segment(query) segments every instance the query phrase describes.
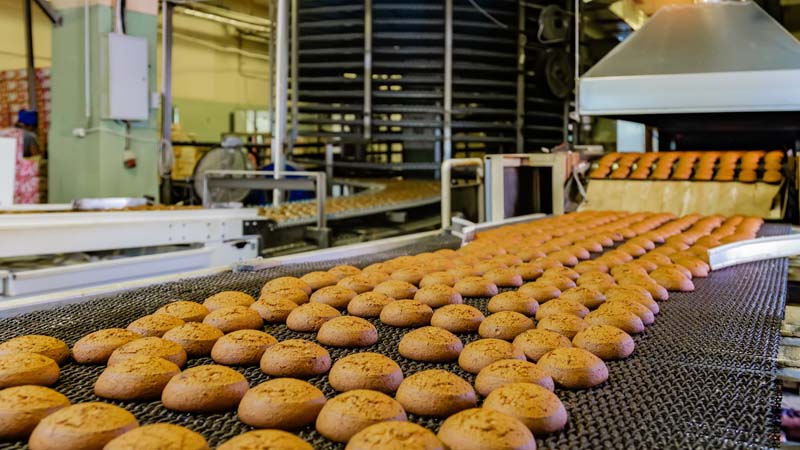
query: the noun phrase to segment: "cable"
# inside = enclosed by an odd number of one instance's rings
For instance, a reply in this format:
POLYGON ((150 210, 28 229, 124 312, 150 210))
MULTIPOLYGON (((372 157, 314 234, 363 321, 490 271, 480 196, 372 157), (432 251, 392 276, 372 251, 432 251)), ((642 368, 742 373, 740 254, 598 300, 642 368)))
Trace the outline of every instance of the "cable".
POLYGON ((492 22, 501 28, 507 30, 509 29, 509 26, 503 23, 497 19, 484 9, 474 0, 468 0, 471 5, 492 22))
POLYGON ((106 133, 139 142, 161 145, 161 141, 157 139, 151 139, 138 137, 127 133, 118 131, 103 127, 95 127, 95 128, 84 129, 85 134, 100 132, 106 133))

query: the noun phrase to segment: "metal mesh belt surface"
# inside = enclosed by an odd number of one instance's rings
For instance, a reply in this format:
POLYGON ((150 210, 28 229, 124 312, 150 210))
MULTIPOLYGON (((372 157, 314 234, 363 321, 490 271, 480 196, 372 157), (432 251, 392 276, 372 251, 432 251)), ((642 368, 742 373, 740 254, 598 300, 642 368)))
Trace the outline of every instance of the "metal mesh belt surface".
MULTIPOLYGON (((670 299, 662 304, 656 323, 636 338, 636 352, 627 360, 608 363, 610 375, 608 382, 594 389, 575 391, 556 389, 570 415, 566 430, 538 440, 540 448, 599 449, 776 448, 779 444, 779 416, 780 394, 775 373, 780 324, 785 302, 787 259, 777 259, 714 271, 707 279, 695 279, 696 291, 688 294, 672 293, 670 299)), ((71 345, 82 336, 100 328, 121 327, 174 299, 200 300, 221 290, 241 290, 255 295, 266 280, 283 275, 296 275, 336 265, 328 262, 269 269, 258 273, 224 274, 149 287, 86 302, 0 321, 0 341, 23 334, 38 333, 59 337, 71 345)), ((132 411, 142 424, 169 422, 183 425, 204 435, 213 447, 251 428, 238 421, 235 412, 208 415, 171 412, 155 401, 147 403, 111 402, 132 411)), ((371 351, 383 353, 398 362, 407 376, 424 369, 445 368, 474 383, 474 375, 466 373, 455 364, 420 363, 400 357, 396 344, 407 330, 390 327, 372 319, 380 334, 379 343, 365 349, 328 349, 334 360, 352 352, 371 351)), ((55 388, 75 402, 104 401, 93 394, 93 383, 105 367, 66 364, 55 388)), ((352 264, 362 265, 396 256, 458 245, 452 238, 438 237, 392 252, 368 255, 345 261, 352 264)), ((324 439, 310 426, 297 433, 318 449, 340 449, 345 446, 324 439)), ((314 334, 293 332, 282 325, 265 328, 279 340, 294 338, 313 339, 314 334)), ((268 379, 257 367, 239 368, 253 386, 268 379)), ((324 376, 309 380, 330 398, 336 394, 324 376)), ((411 415, 409 419, 437 431, 442 420, 411 415)), ((761 235, 786 234, 786 226, 766 225, 761 235)), ((486 313, 487 299, 465 299, 486 313)), ((190 359, 188 367, 213 363, 210 358, 190 359)), ((24 449, 25 443, 0 443, 0 449, 24 449)), ((478 335, 460 335, 465 343, 476 339, 478 335)))

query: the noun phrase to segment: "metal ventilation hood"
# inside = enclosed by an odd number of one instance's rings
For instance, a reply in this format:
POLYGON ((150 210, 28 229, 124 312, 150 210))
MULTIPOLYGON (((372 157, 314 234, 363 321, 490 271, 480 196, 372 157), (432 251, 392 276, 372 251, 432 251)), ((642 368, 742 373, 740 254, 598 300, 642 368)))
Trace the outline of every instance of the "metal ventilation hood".
POLYGON ((703 113, 781 112, 800 111, 800 43, 756 4, 748 0, 668 6, 661 9, 642 27, 603 58, 579 80, 579 110, 581 114, 624 117, 646 116, 658 118, 662 115, 681 115, 703 113))

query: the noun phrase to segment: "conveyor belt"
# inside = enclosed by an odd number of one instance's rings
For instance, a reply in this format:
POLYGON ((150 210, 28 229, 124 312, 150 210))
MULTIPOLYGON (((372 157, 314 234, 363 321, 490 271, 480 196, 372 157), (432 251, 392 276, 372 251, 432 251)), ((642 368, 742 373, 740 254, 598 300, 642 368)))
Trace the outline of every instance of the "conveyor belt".
MULTIPOLYGON (((624 361, 609 362, 610 379, 604 385, 585 391, 556 390, 571 416, 567 429, 538 441, 540 448, 600 449, 775 448, 780 444, 778 424, 780 395, 775 374, 780 322, 784 309, 788 263, 784 258, 738 266, 714 272, 707 279, 695 279, 696 292, 688 294, 672 294, 670 300, 661 303, 662 311, 654 325, 636 339, 635 355, 624 361)), ((39 333, 60 337, 71 344, 84 334, 101 328, 122 326, 175 298, 200 300, 220 290, 235 289, 256 294, 265 280, 283 275, 296 275, 334 265, 329 262, 270 269, 256 273, 225 274, 149 287, 79 304, 0 321, 0 341, 22 334, 39 333)), ((147 403, 114 402, 135 414, 142 424, 173 421, 205 435, 212 447, 250 428, 238 421, 235 413, 205 415, 170 412, 156 401, 147 403)), ((433 367, 446 368, 473 383, 474 377, 453 364, 428 364, 407 360, 398 354, 396 347, 405 330, 388 327, 373 319, 380 334, 380 343, 366 349, 329 349, 334 359, 358 351, 374 351, 386 354, 402 365, 405 375, 433 367)), ((66 364, 56 388, 75 402, 100 400, 92 394, 92 385, 104 367, 66 364)), ((447 237, 434 237, 400 250, 349 259, 348 263, 361 265, 403 254, 457 246, 457 241, 447 237)), ((330 443, 309 427, 298 433, 319 449, 341 449, 343 445, 330 443)), ((312 339, 314 334, 291 332, 284 325, 267 327, 267 331, 281 340, 296 337, 312 339)), ((268 379, 255 367, 241 369, 253 386, 268 379)), ((436 431, 441 421, 409 415, 409 419, 436 431)), ((330 397, 336 395, 324 376, 310 380, 330 397)), ((786 234, 786 226, 765 225, 761 235, 786 234)), ((0 443, 0 449, 26 449, 22 443, 0 443)), ((469 299, 465 301, 485 311, 486 299, 469 299)), ((212 363, 209 358, 189 360, 189 366, 212 363)), ((461 335, 465 343, 476 339, 477 335, 461 335)))

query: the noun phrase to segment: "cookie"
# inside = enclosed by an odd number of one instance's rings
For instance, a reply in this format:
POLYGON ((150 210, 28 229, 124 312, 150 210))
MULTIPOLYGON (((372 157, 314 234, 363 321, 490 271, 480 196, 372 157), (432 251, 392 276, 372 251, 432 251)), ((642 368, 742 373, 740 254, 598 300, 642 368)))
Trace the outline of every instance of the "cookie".
POLYGON ((491 409, 483 408, 472 408, 455 414, 446 419, 440 427, 437 436, 448 449, 469 450, 536 450, 536 442, 530 430, 521 422, 513 417, 491 409))
POLYGON ((313 302, 299 306, 290 312, 286 320, 286 324, 289 329, 294 331, 309 332, 318 331, 325 322, 333 318, 340 316, 340 312, 335 308, 327 304, 313 302))
POLYGON ((459 411, 476 406, 476 395, 474 390, 468 382, 454 374, 445 370, 436 369, 418 372, 408 377, 402 382, 397 390, 396 397, 405 410, 412 413, 424 416, 446 417, 459 411))
POLYGON ((241 434, 227 441, 218 447, 217 450, 249 450, 258 449, 281 450, 314 450, 312 446, 299 437, 291 433, 279 430, 256 430, 241 434))
POLYGON ((633 300, 623 299, 615 299, 604 304, 597 310, 604 310, 621 308, 632 312, 638 316, 642 321, 642 323, 646 326, 653 324, 655 319, 652 311, 646 306, 633 300))
POLYGON ((415 300, 397 300, 386 305, 380 313, 380 319, 382 323, 392 326, 399 327, 417 327, 429 325, 433 312, 430 306, 415 300))
POLYGON ((355 296, 348 304, 347 308, 348 314, 359 317, 366 318, 374 318, 378 317, 385 306, 394 301, 394 299, 386 295, 370 291, 355 296))
POLYGON ((495 268, 484 272, 483 277, 499 287, 519 287, 524 283, 523 278, 516 270, 509 268, 495 268))
POLYGON ((247 366, 258 365, 265 350, 279 341, 269 334, 262 331, 261 330, 240 330, 232 332, 219 338, 211 350, 211 357, 217 364, 247 366))
POLYGON ((419 285, 422 279, 425 275, 425 272, 421 268, 413 267, 403 268, 395 271, 391 273, 391 279, 396 280, 404 281, 414 285, 419 285))
POLYGON ((476 340, 466 345, 459 356, 458 363, 461 368, 470 373, 477 374, 483 368, 496 361, 503 359, 512 359, 525 360, 525 355, 521 350, 515 349, 511 343, 503 340, 490 338, 476 340))
POLYGON ((582 318, 589 314, 589 309, 579 302, 575 300, 558 298, 550 301, 540 306, 535 316, 536 320, 540 321, 554 314, 570 314, 582 318))
POLYGON ((338 265, 328 270, 328 273, 332 274, 339 280, 351 276, 359 274, 361 270, 354 266, 350 265, 338 265))
POLYGON ((373 292, 381 293, 397 300, 406 299, 413 299, 417 291, 417 287, 412 284, 405 281, 397 280, 387 280, 377 285, 373 290, 373 292))
MULTIPOLYGON (((598 286, 611 287, 617 284, 613 276, 607 273, 597 272, 588 272, 581 275, 575 283, 579 286, 598 286)), ((597 289, 602 291, 605 289, 597 289)), ((615 264, 618 265, 625 263, 615 264)))
POLYGON ((331 357, 327 350, 315 343, 300 339, 290 339, 278 343, 268 348, 264 353, 260 362, 261 371, 268 375, 278 377, 311 377, 328 372, 331 366, 331 357))
POLYGON ((520 313, 511 311, 502 311, 490 315, 480 324, 478 332, 481 337, 486 338, 495 338, 510 341, 524 331, 534 328, 534 321, 520 313))
POLYGON ((262 294, 269 292, 287 288, 295 288, 303 290, 307 295, 311 295, 312 289, 310 285, 297 277, 285 276, 270 280, 264 284, 261 290, 262 294))
POLYGON ((478 374, 475 379, 475 388, 479 394, 486 396, 499 387, 512 383, 531 383, 536 384, 550 391, 554 391, 554 383, 551 377, 536 366, 536 364, 524 360, 508 359, 497 361, 483 368, 478 374))
POLYGON ((315 271, 303 275, 300 279, 309 285, 313 291, 315 291, 328 286, 332 286, 338 283, 339 279, 335 274, 323 271, 315 271))
POLYGON ((185 370, 171 379, 164 389, 161 397, 162 403, 167 409, 183 412, 197 412, 204 413, 228 411, 235 409, 249 388, 247 379, 240 373, 230 368, 219 365, 201 365, 185 370))
POLYGON ((562 291, 559 300, 568 300, 575 301, 583 305, 589 309, 594 309, 603 304, 606 300, 606 296, 597 290, 584 286, 580 286, 573 288, 562 291))
POLYGON ((24 385, 0 390, 0 441, 11 440, 22 440, 27 438, 40 421, 52 413, 70 405, 70 402, 67 397, 52 389, 34 385, 24 385))
POLYGON ((580 331, 588 327, 590 323, 576 315, 565 313, 557 313, 548 316, 538 321, 537 325, 537 329, 541 329, 558 333, 570 339, 571 339, 580 331))
POLYGON ((317 334, 317 341, 324 345, 328 345, 336 347, 365 347, 377 343, 378 339, 378 332, 374 325, 368 321, 362 318, 351 316, 341 316, 332 318, 321 325, 317 334))
POLYGON ((130 431, 110 441, 102 450, 138 450, 142 449, 155 450, 209 450, 209 445, 203 436, 184 427, 167 423, 161 423, 142 426, 130 431))
POLYGON ((543 278, 551 277, 556 275, 565 277, 573 281, 577 280, 581 276, 578 272, 571 268, 567 267, 552 267, 545 270, 542 276, 543 278))
POLYGON ((357 294, 355 291, 341 286, 336 285, 322 288, 311 295, 310 300, 313 303, 319 303, 328 305, 340 310, 342 309, 346 309, 349 303, 357 294))
POLYGON ((378 284, 383 281, 374 281, 362 274, 360 274, 342 278, 336 285, 354 291, 358 294, 370 291, 378 284))
POLYGON ((498 294, 498 286, 489 280, 478 276, 469 276, 461 279, 455 283, 454 288, 460 294, 465 297, 490 297, 498 294))
POLYGON ((495 313, 503 311, 513 311, 528 316, 534 316, 538 310, 539 304, 535 299, 524 295, 514 291, 507 291, 494 296, 490 300, 487 305, 487 308, 490 313, 495 313))
POLYGON ((43 335, 24 335, 9 340, 0 344, 0 356, 17 353, 36 353, 47 357, 54 360, 59 365, 63 364, 69 357, 70 351, 66 343, 59 339, 43 335))
POLYGON ((694 291, 695 287, 692 281, 679 271, 675 269, 666 267, 659 267, 659 268, 650 273, 650 277, 661 286, 670 291, 690 292, 694 291))
POLYGON ((152 336, 157 337, 162 337, 168 330, 184 325, 184 321, 173 316, 162 314, 154 314, 142 317, 132 322, 128 325, 127 329, 144 337, 152 336))
POLYGON ((288 287, 286 288, 276 289, 261 293, 259 300, 267 300, 280 299, 285 301, 287 300, 299 305, 308 303, 310 298, 308 294, 300 288, 288 287))
POLYGON ((175 317, 186 322, 201 322, 206 315, 210 312, 206 307, 199 303, 191 301, 174 301, 163 306, 156 311, 155 314, 167 315, 175 317))
POLYGON ((446 305, 436 310, 431 317, 430 324, 436 327, 442 328, 453 333, 468 333, 477 332, 480 324, 485 318, 482 312, 473 306, 462 304, 456 304, 454 305, 446 305))
POLYGON ((567 412, 563 404, 557 396, 549 390, 539 385, 528 383, 510 383, 496 389, 487 396, 483 404, 484 408, 497 411, 516 418, 537 435, 552 433, 563 429, 566 425, 568 417, 567 412))
POLYGON ((546 353, 556 348, 563 347, 571 347, 572 344, 569 338, 557 332, 548 330, 541 328, 528 330, 517 336, 512 343, 515 348, 522 351, 529 360, 536 362, 546 353))
POLYGON ((444 450, 441 441, 429 430, 415 423, 393 421, 395 422, 383 422, 372 425, 355 434, 348 442, 345 450, 444 450))
POLYGON ((621 329, 629 334, 638 334, 643 332, 645 327, 641 319, 636 314, 625 308, 606 308, 594 311, 587 316, 585 322, 591 325, 610 325, 621 329))
POLYGON ((182 326, 173 329, 164 334, 163 339, 177 343, 183 348, 188 357, 200 357, 209 355, 214 345, 219 338, 223 336, 223 332, 217 328, 204 323, 190 322, 182 326))
POLYGON ((426 326, 411 331, 405 334, 399 343, 398 348, 400 354, 405 357, 416 361, 435 362, 442 362, 455 361, 463 349, 463 344, 459 338, 445 329, 433 326, 426 326))
POLYGON ((140 426, 134 415, 122 408, 109 404, 98 402, 86 402, 77 404, 63 408, 45 417, 32 432, 28 445, 31 450, 101 450, 109 442, 115 438, 140 426))
POLYGON ((35 353, 26 353, 16 353, 0 355, 0 389, 17 386, 28 385, 37 385, 48 386, 56 383, 60 373, 59 367, 54 360, 45 356, 35 353))
POLYGON ((543 274, 543 270, 538 264, 534 263, 524 263, 511 268, 525 281, 529 281, 538 279, 543 274))
POLYGON ((248 307, 254 303, 255 299, 250 295, 246 293, 238 291, 223 291, 205 299, 202 306, 206 307, 210 313, 215 310, 234 306, 241 306, 248 307))
POLYGON ((291 311, 298 307, 298 304, 290 300, 282 298, 272 293, 262 297, 249 307, 257 312, 265 323, 271 324, 280 323, 284 323, 291 311))
POLYGON ((353 390, 341 394, 327 401, 318 415, 316 422, 316 430, 325 437, 336 442, 346 442, 355 434, 373 424, 386 421, 406 421, 406 414, 400 403, 383 393, 369 390, 353 390))
POLYGON ((624 359, 631 355, 636 347, 632 337, 622 330, 616 327, 605 325, 593 325, 578 333, 573 339, 574 346, 588 351, 601 359, 606 360, 624 359))
POLYGON ((112 365, 110 365, 103 371, 94 384, 94 393, 99 397, 109 399, 126 401, 159 399, 165 387, 172 377, 180 373, 180 368, 175 364, 160 357, 139 355, 133 355, 112 365))
POLYGON ((606 381, 608 377, 608 369, 601 359, 584 349, 573 347, 561 347, 553 350, 542 356, 537 363, 538 367, 551 376, 556 383, 566 388, 573 389, 583 389, 596 386, 606 381))
POLYGON ((329 382, 335 390, 342 392, 359 389, 373 390, 392 395, 403 380, 402 370, 396 362, 386 356, 376 353, 364 352, 349 355, 339 359, 331 367, 328 377, 329 382))
POLYGON ((179 367, 183 367, 187 360, 187 354, 183 348, 177 343, 162 338, 154 337, 147 337, 132 341, 120 347, 113 352, 109 358, 107 364, 114 365, 118 363, 134 356, 146 356, 162 358, 174 364, 179 367))
POLYGON ((439 271, 441 272, 436 272, 425 275, 419 283, 419 287, 422 288, 434 285, 443 285, 452 287, 458 279, 453 273, 445 271, 439 271))
POLYGON ((656 282, 648 276, 647 278, 627 278, 620 280, 620 286, 638 286, 647 290, 654 300, 661 301, 669 300, 668 290, 656 282))
POLYGON ((463 302, 462 296, 455 288, 445 285, 437 284, 420 288, 412 298, 433 308, 438 308, 450 304, 459 304, 463 302))
POLYGON ((553 299, 559 298, 562 292, 556 287, 550 284, 541 283, 537 280, 536 282, 527 283, 520 287, 517 292, 524 296, 536 300, 541 305, 553 299))
POLYGON ((238 406, 238 417, 243 423, 258 428, 272 428, 286 430, 298 429, 314 423, 326 400, 323 392, 307 382, 291 378, 275 378, 260 384, 247 391, 238 406))
POLYGON ((263 326, 263 321, 260 315, 254 310, 244 306, 233 306, 218 309, 211 312, 204 318, 203 323, 217 328, 224 333, 228 333, 239 330, 250 329, 260 330, 263 326))

